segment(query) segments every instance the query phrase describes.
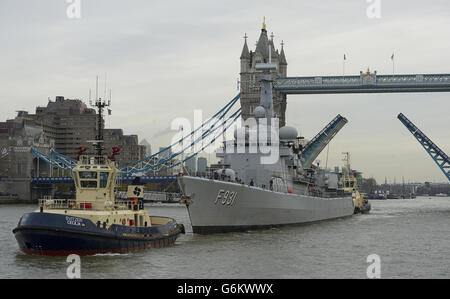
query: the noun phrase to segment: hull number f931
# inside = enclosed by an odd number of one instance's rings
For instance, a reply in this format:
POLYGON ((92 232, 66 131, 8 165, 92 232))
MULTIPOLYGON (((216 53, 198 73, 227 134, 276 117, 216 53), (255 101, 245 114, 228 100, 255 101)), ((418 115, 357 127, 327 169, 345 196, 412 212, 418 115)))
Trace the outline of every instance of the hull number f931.
POLYGON ((217 204, 225 205, 230 206, 234 205, 237 194, 237 192, 227 191, 229 190, 221 190, 223 189, 219 190, 215 201, 214 203, 217 204))

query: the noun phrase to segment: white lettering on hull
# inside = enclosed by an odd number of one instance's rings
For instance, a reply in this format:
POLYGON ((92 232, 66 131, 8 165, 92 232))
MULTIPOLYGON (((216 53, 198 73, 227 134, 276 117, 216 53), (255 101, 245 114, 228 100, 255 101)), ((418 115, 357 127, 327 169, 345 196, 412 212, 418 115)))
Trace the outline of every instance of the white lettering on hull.
POLYGON ((234 205, 237 194, 237 192, 220 189, 218 192, 216 199, 214 202, 216 205, 220 203, 222 205, 226 206, 230 206, 234 205))

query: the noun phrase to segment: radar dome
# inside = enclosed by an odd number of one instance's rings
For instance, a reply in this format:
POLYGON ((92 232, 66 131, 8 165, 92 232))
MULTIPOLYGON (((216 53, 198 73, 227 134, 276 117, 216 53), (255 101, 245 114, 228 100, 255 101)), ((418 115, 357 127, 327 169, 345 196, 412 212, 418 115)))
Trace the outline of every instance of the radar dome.
POLYGON ((261 106, 257 106, 254 110, 253 113, 256 119, 257 118, 264 118, 266 114, 265 108, 261 106))
POLYGON ((279 138, 282 140, 294 140, 297 138, 298 134, 298 132, 296 128, 289 126, 284 126, 279 129, 279 138))

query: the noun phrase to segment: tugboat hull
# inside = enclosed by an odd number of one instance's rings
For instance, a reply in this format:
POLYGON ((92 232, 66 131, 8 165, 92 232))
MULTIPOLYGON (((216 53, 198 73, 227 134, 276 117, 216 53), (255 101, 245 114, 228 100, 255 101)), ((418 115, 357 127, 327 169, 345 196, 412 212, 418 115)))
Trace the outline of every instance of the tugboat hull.
POLYGON ((173 245, 179 234, 184 231, 183 226, 171 221, 164 225, 148 227, 135 227, 113 224, 108 229, 95 226, 89 219, 81 218, 49 213, 35 212, 26 214, 21 219, 17 227, 13 231, 21 250, 27 254, 48 255, 67 255, 72 254, 85 255, 89 255, 101 253, 124 253, 143 249, 163 247, 173 245))

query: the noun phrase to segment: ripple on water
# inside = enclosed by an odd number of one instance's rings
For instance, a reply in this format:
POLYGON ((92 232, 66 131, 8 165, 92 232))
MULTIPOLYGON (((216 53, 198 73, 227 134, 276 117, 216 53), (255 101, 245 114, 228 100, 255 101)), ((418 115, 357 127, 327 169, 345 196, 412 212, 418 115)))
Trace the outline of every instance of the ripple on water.
MULTIPOLYGON (((450 278, 450 263, 446 253, 448 249, 448 236, 450 232, 450 198, 418 198, 411 200, 372 201, 372 210, 370 214, 306 225, 281 227, 263 230, 253 230, 245 232, 210 235, 198 235, 188 231, 187 235, 181 235, 174 246, 124 254, 102 254, 81 258, 81 278, 253 278, 365 278, 367 266, 366 258, 370 254, 379 254, 381 261, 383 278, 450 278)), ((34 206, 26 205, 0 206, 0 239, 1 243, 0 260, 0 278, 65 278, 67 266, 66 257, 29 256, 20 252, 12 232, 22 214, 34 210, 34 206)), ((151 215, 167 215, 190 228, 189 217, 184 207, 172 205, 149 205, 151 215)))

